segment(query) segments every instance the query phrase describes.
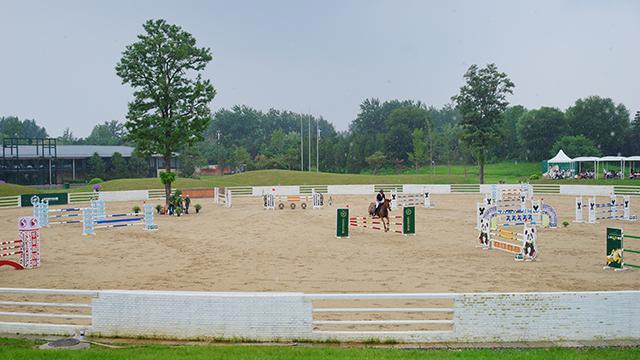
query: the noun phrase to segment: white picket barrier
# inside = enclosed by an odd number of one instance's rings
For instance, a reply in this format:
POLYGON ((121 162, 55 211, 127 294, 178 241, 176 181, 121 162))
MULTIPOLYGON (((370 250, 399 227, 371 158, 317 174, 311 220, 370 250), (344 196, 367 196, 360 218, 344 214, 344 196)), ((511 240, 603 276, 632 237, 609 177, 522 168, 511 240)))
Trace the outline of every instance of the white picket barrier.
POLYGON ((224 194, 222 195, 219 193, 221 192, 219 187, 215 187, 214 190, 214 203, 220 205, 222 205, 228 208, 232 207, 232 191, 229 189, 225 188, 224 194))
POLYGON ((400 206, 404 207, 409 206, 421 206, 424 208, 431 208, 430 195, 430 191, 425 191, 421 193, 398 193, 397 189, 391 190, 391 206, 392 210, 396 210, 400 206))
POLYGON ((632 221, 636 218, 630 214, 630 196, 624 196, 622 203, 618 202, 616 195, 611 195, 608 203, 597 203, 597 197, 590 197, 588 206, 589 216, 588 223, 593 224, 597 223, 597 220, 623 220, 632 221), (617 213, 622 209, 622 214, 617 213), (603 216, 598 216, 598 214, 603 214, 603 216))

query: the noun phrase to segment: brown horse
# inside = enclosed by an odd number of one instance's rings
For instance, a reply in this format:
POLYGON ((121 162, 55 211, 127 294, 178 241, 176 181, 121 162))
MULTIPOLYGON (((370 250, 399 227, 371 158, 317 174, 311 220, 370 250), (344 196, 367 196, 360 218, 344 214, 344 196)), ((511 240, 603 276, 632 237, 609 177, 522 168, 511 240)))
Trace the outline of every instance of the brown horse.
POLYGON ((391 199, 385 199, 384 202, 376 212, 376 204, 372 202, 369 207, 369 215, 373 216, 377 216, 381 221, 383 225, 385 232, 389 232, 389 214, 391 206, 390 205, 391 199), (386 218, 386 223, 385 221, 386 218))

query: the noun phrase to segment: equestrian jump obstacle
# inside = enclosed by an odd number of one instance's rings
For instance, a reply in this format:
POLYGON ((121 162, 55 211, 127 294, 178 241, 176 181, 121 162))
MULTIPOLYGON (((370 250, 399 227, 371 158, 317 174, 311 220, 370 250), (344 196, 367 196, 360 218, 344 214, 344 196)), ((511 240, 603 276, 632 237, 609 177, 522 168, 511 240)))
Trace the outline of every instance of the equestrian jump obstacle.
POLYGON ((526 202, 531 200, 533 196, 533 189, 531 185, 527 183, 522 183, 516 186, 511 186, 507 187, 503 185, 499 185, 495 184, 491 185, 491 192, 485 196, 485 205, 493 205, 506 208, 517 208, 524 209, 526 205, 526 202))
MULTIPOLYGON (((38 218, 41 227, 48 227, 51 225, 76 224, 82 223, 82 220, 78 219, 68 219, 71 218, 77 218, 81 217, 83 208, 76 207, 56 209, 49 209, 49 198, 40 199, 36 196, 34 196, 30 199, 33 206, 33 216, 38 218), (50 221, 50 219, 61 219, 57 221, 50 221)), ((91 207, 98 206, 102 206, 101 210, 104 214, 104 200, 92 200, 90 204, 91 207)))
POLYGON ((17 270, 26 269, 34 269, 40 267, 40 227, 38 217, 22 217, 18 219, 18 240, 0 242, 0 259, 9 256, 19 256, 18 261, 8 260, 0 260, 0 266, 10 266, 17 270))
POLYGON ((483 221, 479 238, 480 244, 479 246, 484 250, 496 249, 514 254, 515 261, 530 260, 535 260, 538 254, 537 241, 537 231, 535 227, 529 227, 526 223, 523 227, 523 231, 519 232, 505 229, 500 227, 493 229, 490 228, 490 224, 483 221))
POLYGON ((294 195, 278 196, 274 193, 263 194, 263 208, 269 210, 274 210, 277 208, 283 210, 288 202, 290 209, 296 209, 298 202, 301 209, 307 209, 307 202, 311 202, 313 209, 321 209, 324 205, 324 195, 315 191, 313 188, 311 196, 303 195, 294 195))
MULTIPOLYGON (((588 209, 588 223, 593 224, 597 223, 597 220, 622 220, 633 221, 637 219, 630 214, 630 196, 626 196, 622 197, 622 202, 618 201, 617 196, 612 194, 610 198, 609 202, 598 203, 596 197, 591 197, 587 203, 588 209), (598 214, 609 214, 604 216, 598 216, 598 214), (618 210, 623 210, 621 215, 618 210)), ((582 197, 576 197, 576 218, 575 222, 583 222, 583 213, 584 203, 582 197)))
POLYGON ((83 208, 83 235, 95 235, 95 229, 106 228, 128 227, 131 226, 143 226, 145 230, 153 230, 157 229, 157 225, 154 224, 153 204, 143 204, 143 213, 131 213, 109 214, 104 214, 98 217, 94 208, 83 208))
POLYGON ((626 253, 640 254, 640 244, 637 244, 635 249, 624 247, 624 241, 626 238, 633 239, 640 239, 640 236, 624 234, 622 229, 616 228, 606 228, 606 265, 603 269, 611 269, 619 271, 625 269, 625 267, 636 268, 640 268, 640 257, 636 264, 626 262, 624 258, 626 253))
POLYGON ((498 227, 504 227, 522 225, 538 226, 556 228, 557 226, 557 215, 554 208, 541 200, 539 201, 531 201, 531 208, 523 209, 500 209, 496 206, 488 206, 484 203, 477 203, 476 219, 477 224, 476 228, 481 230, 483 221, 489 224, 490 228, 494 229, 498 227))
MULTIPOLYGON (((349 228, 356 227, 384 232, 384 226, 381 219, 377 217, 357 216, 359 217, 349 217, 349 208, 341 208, 337 210, 336 238, 349 238, 349 228)), ((402 215, 393 216, 389 216, 389 232, 406 235, 415 235, 415 207, 404 207, 402 210, 402 215)))
POLYGON ((391 209, 394 210, 398 209, 399 206, 403 207, 410 206, 421 206, 424 208, 431 208, 430 194, 427 190, 422 193, 398 193, 396 188, 391 193, 391 209))
POLYGON ((222 206, 229 208, 232 206, 232 191, 228 189, 225 189, 223 194, 221 196, 221 192, 219 187, 215 187, 214 190, 214 204, 224 205, 222 206))

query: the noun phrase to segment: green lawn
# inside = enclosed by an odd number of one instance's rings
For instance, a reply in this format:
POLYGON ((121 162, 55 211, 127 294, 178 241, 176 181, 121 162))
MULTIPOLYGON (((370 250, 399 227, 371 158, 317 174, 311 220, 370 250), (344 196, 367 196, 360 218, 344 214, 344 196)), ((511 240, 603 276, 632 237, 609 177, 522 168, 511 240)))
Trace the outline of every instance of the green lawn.
MULTIPOLYGON (((478 170, 476 166, 452 166, 440 165, 433 168, 427 167, 417 170, 405 170, 400 174, 391 173, 387 170, 379 174, 347 174, 323 173, 280 170, 261 170, 226 176, 205 176, 198 179, 178 178, 174 186, 180 188, 210 187, 214 186, 285 185, 361 184, 478 184, 478 170)), ((495 183, 499 182, 514 183, 521 181, 527 181, 531 175, 540 174, 540 163, 504 162, 486 165, 485 178, 485 183, 495 183)), ((102 184, 104 191, 128 190, 163 188, 158 178, 145 178, 143 179, 123 179, 107 181, 102 184)), ((535 183, 582 184, 632 185, 640 185, 640 180, 563 180, 555 181, 541 179, 529 181, 535 183)), ((25 193, 39 192, 33 188, 7 184, 1 184, 0 189, 0 196, 10 196, 25 193)), ((56 192, 80 192, 91 191, 91 186, 86 185, 69 190, 61 189, 52 190, 56 192)))
POLYGON ((634 348, 563 349, 559 348, 542 349, 510 350, 418 350, 379 348, 350 348, 327 345, 303 346, 267 346, 245 345, 196 346, 171 346, 139 345, 116 349, 94 346, 88 350, 42 350, 34 349, 36 343, 30 340, 14 339, 0 339, 0 359, 7 359, 125 359, 174 359, 178 358, 201 359, 292 359, 296 358, 313 359, 458 359, 609 359, 619 360, 640 358, 640 349, 634 348))

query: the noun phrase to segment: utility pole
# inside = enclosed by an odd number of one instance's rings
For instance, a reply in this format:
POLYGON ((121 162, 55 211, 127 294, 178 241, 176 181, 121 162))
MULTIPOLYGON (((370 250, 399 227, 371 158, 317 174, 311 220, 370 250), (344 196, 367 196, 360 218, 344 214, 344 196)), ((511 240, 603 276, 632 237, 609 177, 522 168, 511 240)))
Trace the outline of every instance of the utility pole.
POLYGON ((316 119, 316 162, 316 171, 318 174, 319 170, 319 145, 320 131, 319 126, 318 119, 316 119))
POLYGON ((301 171, 304 171, 303 158, 303 153, 304 149, 303 142, 303 119, 301 116, 300 121, 301 126, 300 129, 301 148, 301 155, 300 153, 301 159, 301 171))
POLYGON ((309 143, 308 147, 309 147, 308 155, 309 161, 308 166, 308 170, 310 173, 311 169, 311 115, 309 115, 308 128, 309 143))

